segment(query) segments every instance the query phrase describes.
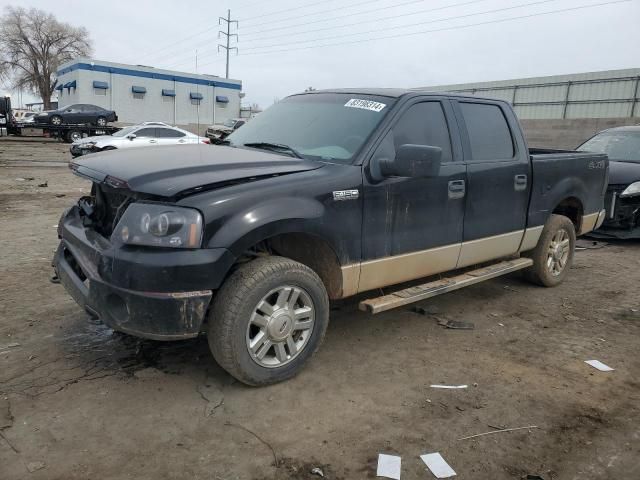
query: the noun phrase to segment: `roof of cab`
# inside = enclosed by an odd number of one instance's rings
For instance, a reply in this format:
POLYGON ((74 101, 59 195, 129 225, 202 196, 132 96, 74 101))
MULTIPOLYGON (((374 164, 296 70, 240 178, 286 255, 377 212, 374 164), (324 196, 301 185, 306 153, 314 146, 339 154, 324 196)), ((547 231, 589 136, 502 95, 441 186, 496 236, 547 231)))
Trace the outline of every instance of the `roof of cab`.
POLYGON ((301 92, 295 95, 332 93, 341 94, 354 94, 382 96, 394 98, 398 98, 405 95, 426 95, 465 98, 471 98, 496 101, 497 102, 503 102, 502 100, 496 99, 492 99, 449 92, 438 91, 438 92, 418 88, 414 89, 400 88, 340 88, 336 89, 332 89, 314 90, 310 92, 301 92))

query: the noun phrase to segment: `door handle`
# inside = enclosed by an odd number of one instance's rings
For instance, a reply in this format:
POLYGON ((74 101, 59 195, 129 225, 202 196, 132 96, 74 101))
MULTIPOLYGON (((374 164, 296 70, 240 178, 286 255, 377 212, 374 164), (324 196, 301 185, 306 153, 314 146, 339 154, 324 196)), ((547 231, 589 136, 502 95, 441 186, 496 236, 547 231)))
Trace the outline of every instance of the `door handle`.
POLYGON ((153 140, 149 140, 149 143, 157 143, 157 140, 151 139, 153 140))
POLYGON ((455 199, 464 198, 466 191, 466 185, 464 180, 454 180, 448 182, 448 197, 451 199, 455 199))
POLYGON ((515 175, 514 180, 514 189, 517 191, 521 191, 526 190, 527 186, 527 175, 525 174, 518 174, 520 175, 515 175))

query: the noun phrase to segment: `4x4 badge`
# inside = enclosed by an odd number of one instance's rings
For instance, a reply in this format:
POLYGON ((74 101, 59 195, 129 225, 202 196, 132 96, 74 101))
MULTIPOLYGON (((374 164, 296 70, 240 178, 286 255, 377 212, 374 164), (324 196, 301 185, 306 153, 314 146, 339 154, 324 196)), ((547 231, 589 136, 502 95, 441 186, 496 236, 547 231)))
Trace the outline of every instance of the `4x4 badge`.
POLYGON ((333 191, 333 198, 335 201, 350 200, 359 199, 359 189, 352 189, 350 190, 333 191))

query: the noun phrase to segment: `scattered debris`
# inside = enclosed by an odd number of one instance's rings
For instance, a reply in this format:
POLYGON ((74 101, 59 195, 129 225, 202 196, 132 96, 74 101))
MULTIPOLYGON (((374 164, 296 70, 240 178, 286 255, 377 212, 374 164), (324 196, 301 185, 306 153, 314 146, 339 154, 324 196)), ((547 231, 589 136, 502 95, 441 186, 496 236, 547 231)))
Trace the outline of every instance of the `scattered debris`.
POLYGON ((54 274, 54 275, 50 277, 50 282, 54 284, 60 284, 60 280, 58 276, 59 275, 54 274))
POLYGON ((536 474, 527 474, 526 479, 527 480, 543 480, 545 479, 541 476, 536 474))
POLYGON ((35 180, 35 177, 20 177, 16 178, 16 181, 31 181, 35 180))
POLYGON ((27 470, 31 473, 42 469, 46 466, 44 462, 40 461, 36 461, 34 462, 30 462, 26 464, 26 466, 27 470))
POLYGON ((200 395, 207 403, 204 414, 205 417, 208 417, 214 414, 216 409, 224 404, 224 396, 223 392, 219 388, 214 385, 208 384, 203 385, 198 385, 197 390, 200 395))
POLYGON ((436 315, 440 313, 441 313, 439 308, 437 306, 433 305, 427 305, 425 306, 414 306, 412 309, 413 312, 423 315, 436 315))
POLYGON ((498 323, 499 326, 504 327, 504 324, 502 323, 498 323))
POLYGON ((599 241, 583 239, 578 239, 576 242, 576 250, 597 249, 603 248, 609 245, 607 242, 603 242, 599 241))
POLYGON ((584 362, 600 371, 607 372, 616 370, 612 368, 603 363, 598 360, 588 360, 584 362))
POLYGON ((478 437, 497 433, 508 432, 526 429, 530 429, 539 428, 539 427, 535 425, 532 425, 528 426, 512 428, 496 430, 491 431, 482 433, 461 438, 457 440, 460 441, 478 437))
POLYGON ((315 468, 314 468, 309 472, 313 475, 316 475, 320 477, 324 478, 324 473, 322 469, 317 467, 315 468))
POLYGON ((393 455, 379 454, 378 459, 377 471, 376 476, 381 477, 389 478, 391 479, 400 480, 401 470, 401 457, 393 455))
POLYGON ((48 187, 48 183, 46 180, 45 182, 38 184, 38 187, 44 188, 48 187))
POLYGON ((503 287, 506 291, 507 290, 514 292, 518 292, 520 291, 508 285, 506 285, 503 287))
POLYGON ((435 453, 426 454, 419 456, 426 465, 434 476, 439 479, 453 477, 457 474, 443 458, 439 453, 435 453))
POLYGON ((13 421, 14 419, 11 413, 10 404, 8 398, 0 398, 0 431, 4 429, 9 428, 13 425, 13 421))
POLYGON ((434 384, 429 386, 432 388, 447 389, 465 389, 469 386, 467 385, 446 385, 434 384))
POLYGON ((13 348, 21 346, 21 344, 17 342, 14 342, 7 345, 8 348, 13 348))
POLYGON ((471 330, 475 328, 474 324, 470 322, 459 321, 453 320, 438 319, 438 324, 445 327, 449 329, 456 329, 471 330))
POLYGON ((66 196, 66 194, 62 193, 58 194, 56 194, 55 197, 57 198, 61 198, 66 196))
POLYGON ((224 426, 229 426, 237 428, 242 430, 252 435, 263 444, 268 447, 271 451, 274 459, 274 467, 278 467, 279 464, 276 452, 272 445, 266 441, 261 437, 251 430, 239 424, 229 422, 225 422, 224 426))

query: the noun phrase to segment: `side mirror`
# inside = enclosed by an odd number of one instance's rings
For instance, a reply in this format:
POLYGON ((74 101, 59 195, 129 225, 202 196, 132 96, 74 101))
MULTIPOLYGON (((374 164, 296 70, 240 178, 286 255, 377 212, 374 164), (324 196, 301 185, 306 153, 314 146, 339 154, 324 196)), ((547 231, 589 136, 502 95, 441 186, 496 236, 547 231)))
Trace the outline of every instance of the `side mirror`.
POLYGON ((130 139, 128 140, 133 140, 137 137, 135 133, 128 134, 126 138, 130 139))
POLYGON ((399 147, 396 153, 395 159, 381 162, 380 167, 382 175, 386 176, 407 177, 435 177, 439 175, 442 155, 442 150, 440 147, 421 145, 406 144, 399 147))

